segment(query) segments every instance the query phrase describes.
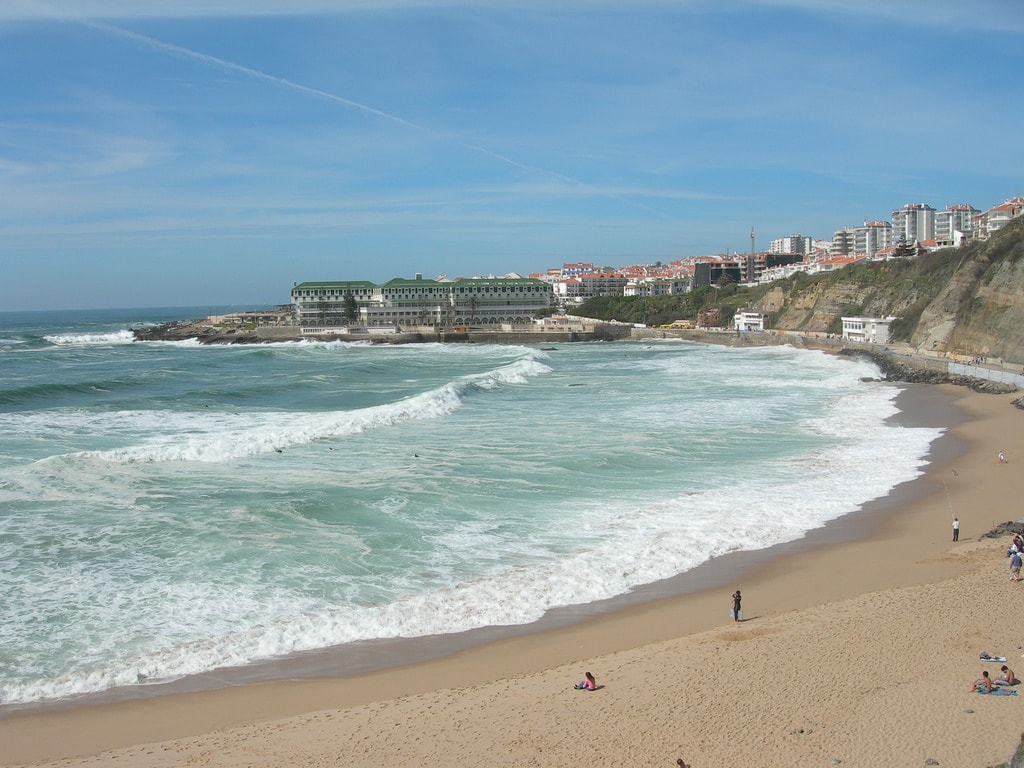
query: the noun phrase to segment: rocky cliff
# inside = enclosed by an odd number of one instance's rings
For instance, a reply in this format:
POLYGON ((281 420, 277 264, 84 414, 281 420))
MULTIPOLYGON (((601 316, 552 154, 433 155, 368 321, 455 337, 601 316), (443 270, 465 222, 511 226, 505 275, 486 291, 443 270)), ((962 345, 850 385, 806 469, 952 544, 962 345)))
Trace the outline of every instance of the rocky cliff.
POLYGON ((839 332, 841 316, 899 317, 892 328, 895 340, 906 341, 922 349, 957 355, 993 357, 1024 365, 1024 220, 1019 219, 984 242, 979 242, 910 259, 855 266, 829 275, 813 277, 802 275, 776 283, 754 302, 756 308, 769 314, 773 328, 811 332, 839 332))

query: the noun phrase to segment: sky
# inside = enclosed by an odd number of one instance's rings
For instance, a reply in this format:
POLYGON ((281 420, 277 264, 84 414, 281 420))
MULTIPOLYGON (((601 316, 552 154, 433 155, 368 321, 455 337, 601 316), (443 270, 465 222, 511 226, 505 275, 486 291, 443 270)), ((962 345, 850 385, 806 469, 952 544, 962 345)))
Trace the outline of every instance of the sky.
POLYGON ((749 250, 791 234, 830 239, 835 229, 885 219, 906 203, 970 204, 982 211, 1024 192, 1024 3, 1019 0, 602 0, 451 1, 433 0, 0 0, 0 310, 284 304, 294 282, 528 274, 578 260, 611 267, 749 250))

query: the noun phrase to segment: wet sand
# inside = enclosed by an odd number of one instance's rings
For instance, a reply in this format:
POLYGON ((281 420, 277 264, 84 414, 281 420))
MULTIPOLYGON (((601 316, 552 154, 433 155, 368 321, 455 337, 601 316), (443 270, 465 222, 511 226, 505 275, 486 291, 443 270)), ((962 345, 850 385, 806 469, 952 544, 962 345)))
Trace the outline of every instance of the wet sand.
POLYGON ((913 386, 900 396, 907 424, 950 426, 950 434, 934 444, 926 474, 870 505, 792 544, 720 558, 699 570, 618 600, 555 615, 536 626, 365 648, 366 668, 379 667, 383 660, 400 665, 356 675, 331 676, 332 665, 350 667, 352 654, 320 654, 263 672, 302 679, 258 681, 228 674, 188 684, 212 689, 11 714, 0 719, 0 759, 6 764, 149 766, 492 765, 673 765, 679 756, 694 766, 749 765, 851 765, 922 764, 929 757, 944 765, 981 766, 1004 761, 1021 735, 1022 697, 982 697, 967 690, 982 668, 978 653, 1004 654, 1024 665, 1017 611, 1024 584, 1009 582, 1004 540, 978 538, 999 522, 1016 518, 1021 481, 1013 459, 1024 456, 1024 413, 1010 405, 1016 395, 983 395, 952 387, 913 386), (730 594, 738 587, 744 591, 744 622, 729 623, 730 594), (589 668, 603 687, 592 694, 571 689, 589 668), (961 542, 951 543, 951 514, 961 518, 961 542), (997 464, 998 451, 1005 450, 1009 464, 997 464))

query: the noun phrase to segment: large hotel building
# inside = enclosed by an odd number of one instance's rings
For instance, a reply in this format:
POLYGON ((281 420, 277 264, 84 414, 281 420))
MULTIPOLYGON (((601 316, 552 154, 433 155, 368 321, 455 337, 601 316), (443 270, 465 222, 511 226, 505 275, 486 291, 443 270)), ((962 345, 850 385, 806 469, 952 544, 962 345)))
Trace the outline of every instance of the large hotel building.
POLYGON ((361 281, 305 282, 293 286, 290 294, 295 324, 307 327, 341 326, 352 324, 369 328, 382 327, 461 325, 528 325, 539 311, 549 309, 553 303, 552 286, 546 282, 532 278, 511 277, 465 278, 451 281, 425 280, 418 274, 414 279, 397 278, 383 284, 361 281))

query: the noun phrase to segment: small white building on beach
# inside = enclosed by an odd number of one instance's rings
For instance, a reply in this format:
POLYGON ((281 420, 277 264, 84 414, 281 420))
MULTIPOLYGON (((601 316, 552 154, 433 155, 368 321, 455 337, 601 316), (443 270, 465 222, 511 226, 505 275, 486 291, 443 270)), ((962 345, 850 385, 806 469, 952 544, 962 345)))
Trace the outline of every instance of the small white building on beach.
POLYGON ((888 344, 890 337, 890 324, 896 317, 879 318, 861 317, 842 317, 843 328, 842 333, 842 338, 849 341, 879 344, 888 344))
POLYGON ((768 319, 766 314, 750 308, 743 308, 736 311, 733 318, 734 330, 738 332, 762 332, 766 330, 768 326, 768 319))

